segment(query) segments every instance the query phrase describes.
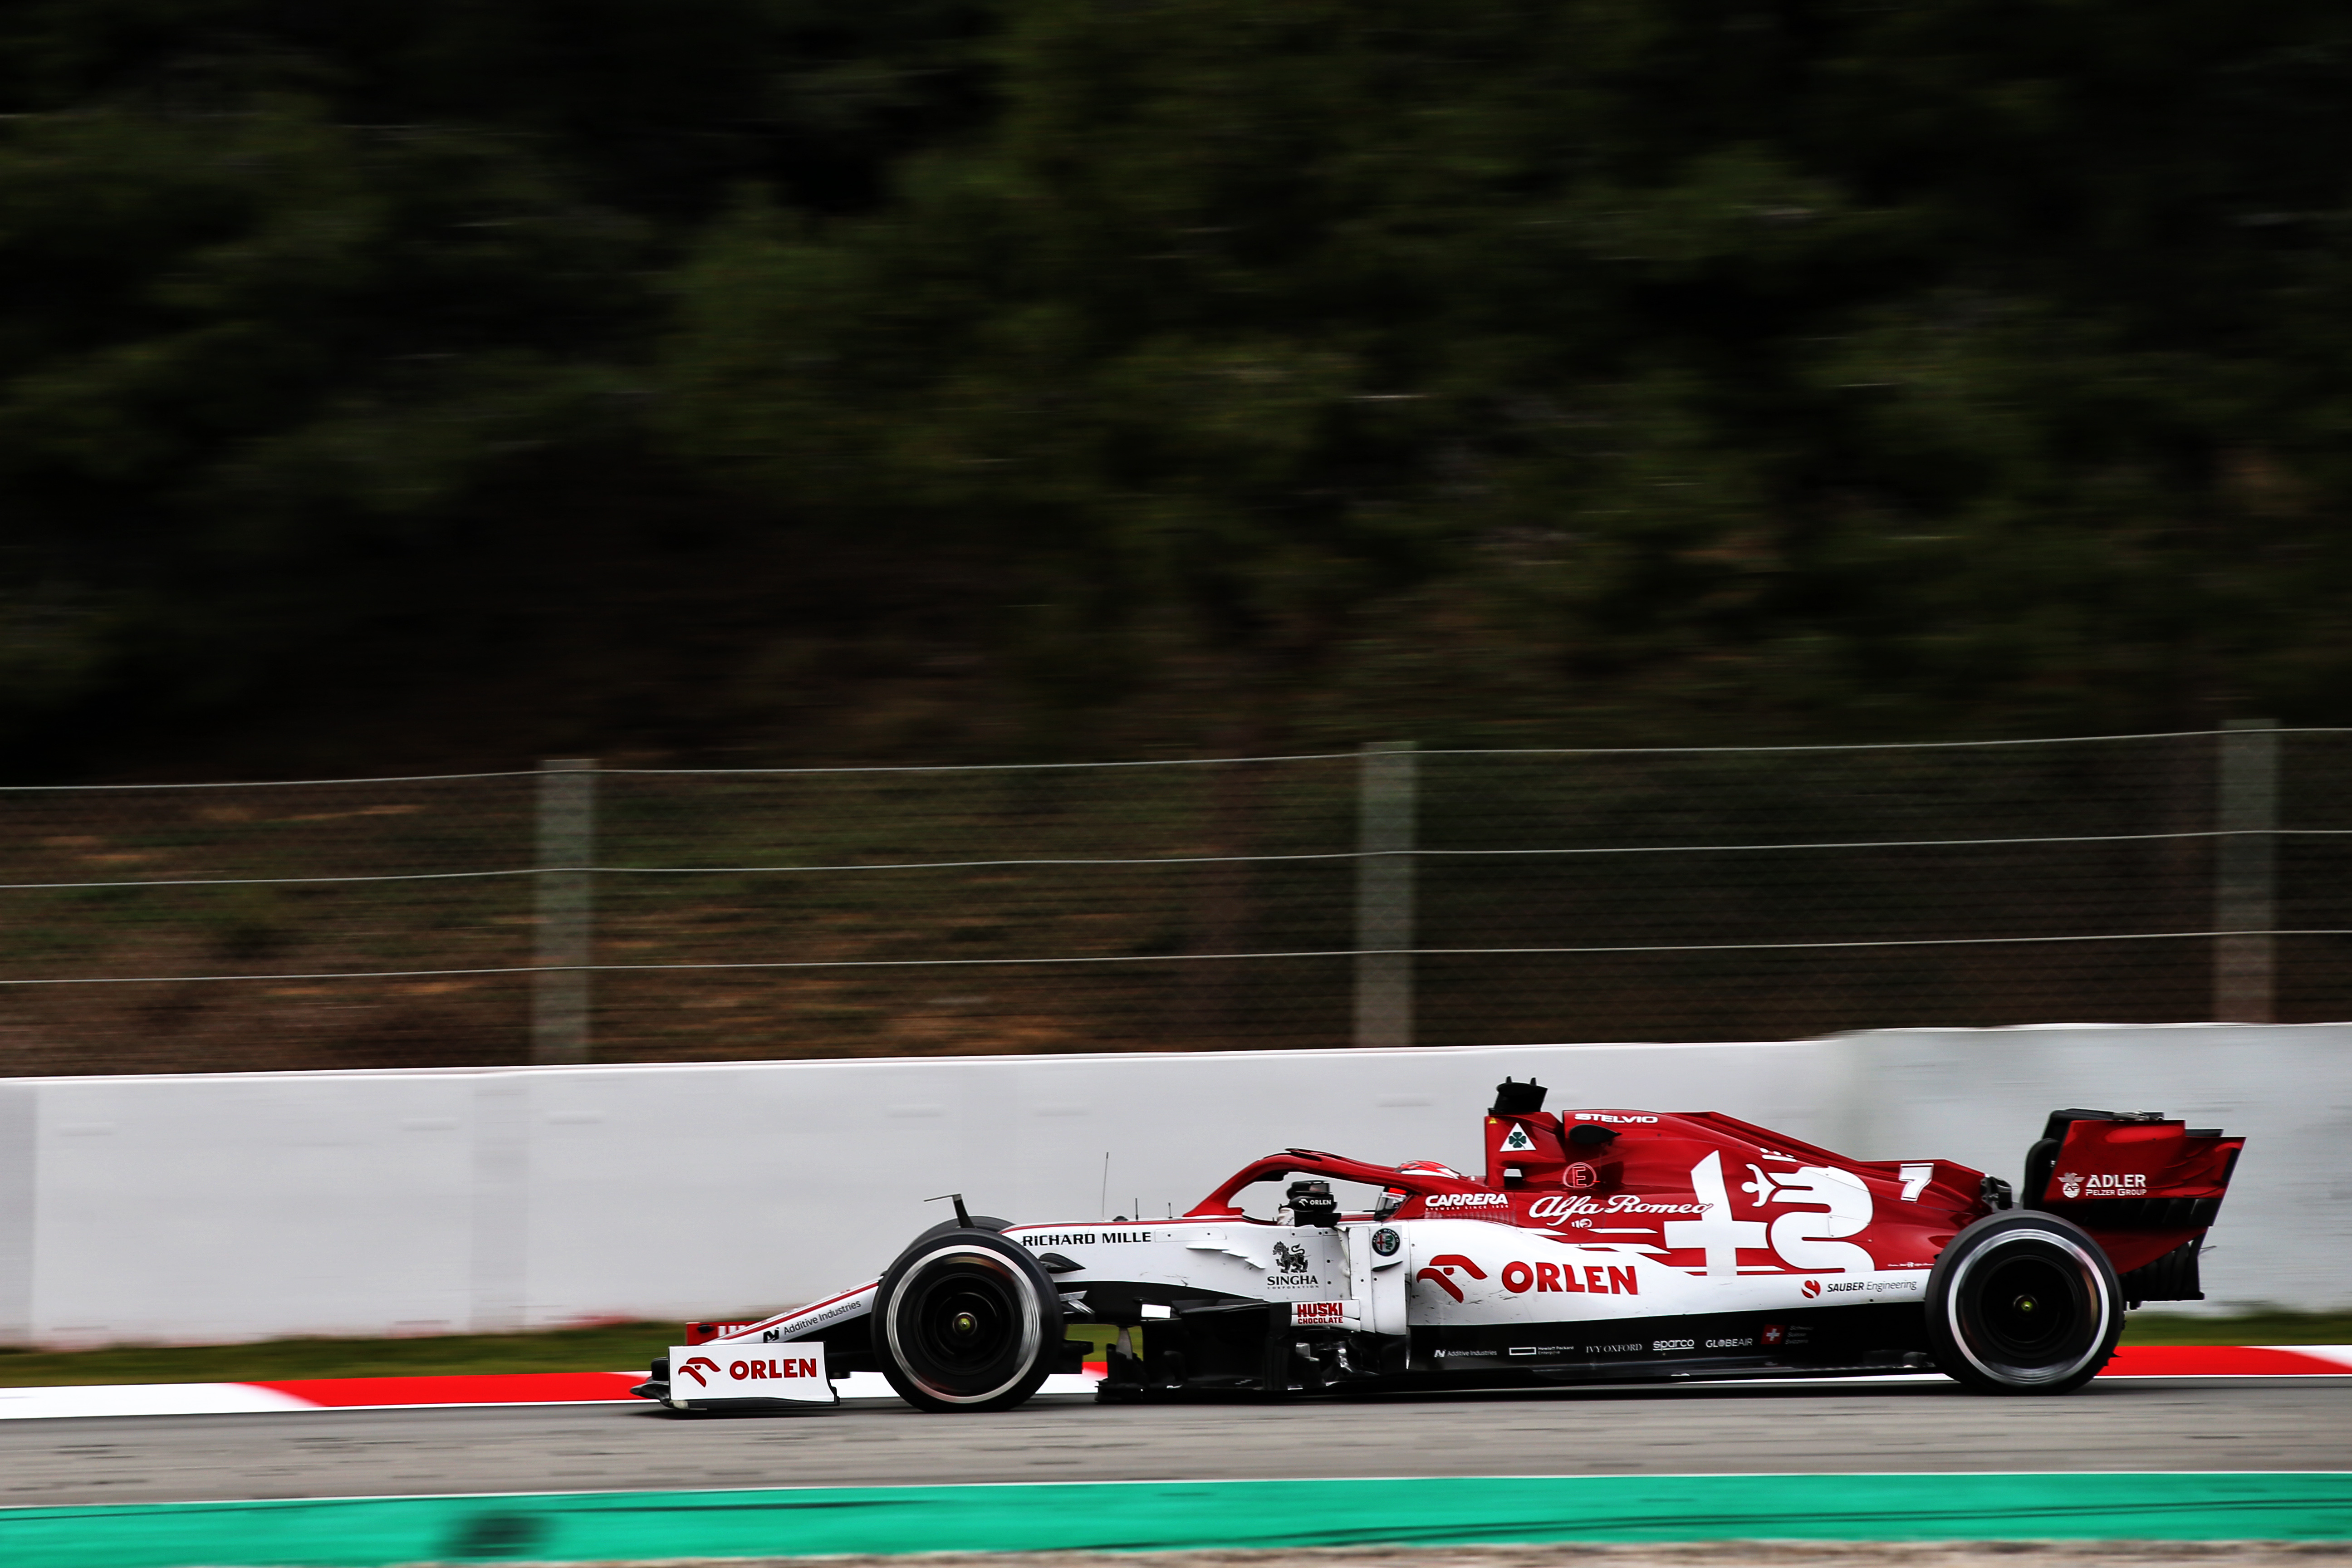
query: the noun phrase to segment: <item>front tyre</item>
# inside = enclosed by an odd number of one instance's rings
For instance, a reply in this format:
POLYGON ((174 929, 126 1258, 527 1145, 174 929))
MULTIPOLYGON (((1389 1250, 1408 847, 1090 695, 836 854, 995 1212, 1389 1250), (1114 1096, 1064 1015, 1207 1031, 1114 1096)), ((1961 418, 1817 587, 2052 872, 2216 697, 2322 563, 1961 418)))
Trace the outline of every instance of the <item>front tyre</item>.
POLYGON ((2021 1210, 1992 1214, 1966 1227, 1942 1252, 1928 1280, 1926 1305, 1929 1347, 1938 1368, 1975 1392, 1993 1394, 2058 1394, 2079 1388, 2108 1363, 2122 1329, 2123 1312, 2117 1279, 2101 1247, 2078 1226, 2053 1214, 2021 1210))
POLYGON ((986 1229, 956 1227, 927 1233, 898 1257, 878 1282, 872 1318, 875 1352, 892 1388, 918 1409, 939 1412, 975 1412, 1011 1409, 1034 1394, 1054 1366, 1064 1331, 1062 1306, 1050 1277, 1026 1248, 986 1229))

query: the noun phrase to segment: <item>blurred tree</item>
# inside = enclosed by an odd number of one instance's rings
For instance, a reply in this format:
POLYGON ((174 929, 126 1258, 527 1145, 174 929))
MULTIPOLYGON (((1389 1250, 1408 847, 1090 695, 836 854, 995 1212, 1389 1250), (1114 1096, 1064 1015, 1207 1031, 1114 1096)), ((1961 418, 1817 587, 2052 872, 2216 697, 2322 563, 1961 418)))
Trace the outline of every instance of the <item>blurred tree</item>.
POLYGON ((143 646, 158 659, 196 656, 198 682, 232 683, 303 634, 353 611, 352 581, 314 568, 426 529, 494 456, 593 427, 625 383, 608 360, 616 327, 642 300, 627 269, 640 246, 632 224, 572 202, 521 148, 495 137, 421 129, 375 132, 329 124, 313 101, 262 94, 213 109, 110 107, 18 120, 0 141, 0 289, 15 304, 0 325, 0 485, 9 509, 5 576, 22 658, 70 679, 10 683, 16 703, 55 702, 143 646))
POLYGON ((992 584, 1034 668, 1087 698, 1154 665, 1138 642, 1179 626, 1179 645, 1230 660, 1226 679, 1319 703, 1358 667, 1425 664, 1433 722, 1470 714, 1469 690, 1507 670, 1549 700, 1732 715, 1740 726, 2202 723, 2242 703, 2340 717, 2352 617, 2343 529, 2344 277, 2352 37, 2340 12, 2308 5, 1926 4, 1873 10, 1799 3, 1239 5, 1040 0, 1015 8, 1003 52, 1004 114, 986 145, 917 159, 883 213, 843 223, 751 201, 714 230, 682 281, 670 428, 698 459, 840 521, 998 563, 992 584))
MULTIPOLYGON (((1255 746, 1283 729, 1347 734, 1575 722, 1583 733, 1883 733, 2205 723, 2227 710, 2340 720, 2352 656, 2347 534, 2352 21, 2311 1, 1923 0, 1875 10, 1804 0, 1238 4, 1235 0, 17 0, 0 17, 0 723, 89 714, 106 693, 230 694, 343 625, 465 574, 464 542, 600 487, 694 507, 722 489, 769 527, 771 560, 872 579, 844 620, 918 582, 955 639, 983 636, 1071 745, 1096 731, 1058 716, 1152 692, 1172 734, 1255 746)), ((741 662, 809 670, 749 630, 741 662)))
POLYGON ((531 471, 541 490, 631 445, 661 267, 733 182, 752 176, 822 210, 870 201, 892 156, 977 114, 985 76, 967 41, 985 17, 969 0, 892 0, 855 7, 793 0, 678 0, 658 6, 342 0, 27 0, 0 10, 0 731, 18 740, 111 697, 139 697, 152 714, 243 696, 271 668, 369 616, 428 610, 437 584, 461 576, 499 477, 531 471))
POLYGON ((528 134, 540 159, 574 179, 584 197, 652 216, 695 217, 744 177, 772 183, 797 201, 833 211, 870 201, 894 156, 978 121, 987 103, 987 69, 974 44, 990 27, 992 0, 17 0, 0 13, 0 106, 18 112, 70 110, 128 97, 179 99, 230 82, 265 82, 317 97, 331 118, 351 125, 468 127, 528 134))

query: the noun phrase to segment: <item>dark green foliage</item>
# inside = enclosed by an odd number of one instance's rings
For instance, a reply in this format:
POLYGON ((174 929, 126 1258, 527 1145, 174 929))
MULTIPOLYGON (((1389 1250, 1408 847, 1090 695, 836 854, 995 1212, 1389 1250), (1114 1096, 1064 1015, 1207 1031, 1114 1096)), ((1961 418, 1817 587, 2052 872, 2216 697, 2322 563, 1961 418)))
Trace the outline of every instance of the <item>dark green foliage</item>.
MULTIPOLYGON (((2339 722, 2352 652, 2344 510, 2352 401, 2352 22, 2298 0, 1825 5, 1150 0, 682 0, 676 4, 326 0, 47 0, 0 19, 0 724, 168 689, 190 703, 251 691, 257 670, 398 601, 425 613, 489 540, 610 473, 725 525, 854 621, 920 601, 900 644, 972 648, 1042 712, 1105 714, 1150 695, 1168 739, 1325 734, 1841 735, 2201 725, 2230 710, 2339 722)), ((807 668, 787 625, 740 633, 743 668, 807 668)), ((1044 727, 1083 752, 1086 720, 1044 727)))
POLYGON ((674 426, 690 449, 841 516, 878 513, 914 531, 975 529, 1043 577, 1055 623, 1090 612, 1098 636, 1146 605, 1180 605, 1194 636, 1259 659, 1339 657, 1411 587, 1435 584, 1482 624, 1458 676, 1477 682, 1502 645, 1531 646, 1564 689, 1935 730, 1979 707, 2011 723, 2198 722, 2239 703, 2333 712, 2346 650, 2340 471, 2348 80, 2345 25, 2315 6, 1916 5, 1906 7, 1198 4, 1021 5, 1006 44, 1005 116, 987 148, 922 162, 886 215, 810 233, 754 205, 714 233, 688 280, 674 426))

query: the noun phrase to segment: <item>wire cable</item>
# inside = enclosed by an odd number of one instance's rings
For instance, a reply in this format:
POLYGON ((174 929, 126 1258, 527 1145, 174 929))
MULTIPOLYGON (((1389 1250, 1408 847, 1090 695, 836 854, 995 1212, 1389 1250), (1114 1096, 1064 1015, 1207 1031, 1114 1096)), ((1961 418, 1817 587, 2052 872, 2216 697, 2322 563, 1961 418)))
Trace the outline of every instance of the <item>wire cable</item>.
POLYGON ((268 973, 252 974, 0 979, 0 985, 40 986, 393 979, 583 972, 601 973, 732 971, 783 971, 854 968, 962 968, 986 966, 1089 965, 1403 956, 1428 957, 1798 951, 2200 940, 2253 937, 2352 937, 2352 929, 2279 929, 2264 931, 2213 931, 1780 942, 1391 949, 1342 949, 1212 953, 1133 954, 1013 958, 749 961, 529 965, 363 972, 268 973))

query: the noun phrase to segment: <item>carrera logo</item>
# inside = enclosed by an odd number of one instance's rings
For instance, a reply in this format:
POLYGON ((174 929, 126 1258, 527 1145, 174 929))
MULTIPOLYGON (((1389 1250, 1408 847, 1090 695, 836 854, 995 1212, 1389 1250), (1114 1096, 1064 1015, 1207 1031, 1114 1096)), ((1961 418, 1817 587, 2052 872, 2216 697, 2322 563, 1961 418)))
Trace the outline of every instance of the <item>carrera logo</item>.
POLYGON ((718 1363, 707 1356, 694 1356, 682 1363, 675 1370, 680 1374, 693 1377, 698 1385, 707 1386, 708 1381, 701 1369, 707 1369, 715 1375, 719 1370, 718 1363))
POLYGON ((1293 1302, 1293 1322, 1297 1325, 1318 1324, 1339 1325, 1343 1320, 1343 1303, 1337 1301, 1293 1302))
POLYGON ((1605 1200, 1588 1196, 1546 1195, 1535 1201, 1528 1209, 1529 1217, 1541 1221, 1552 1221, 1578 1215, 1702 1215, 1707 1210, 1699 1203, 1656 1202, 1629 1194, 1616 1194, 1605 1200))
POLYGON ((1475 1279, 1483 1280, 1488 1277, 1475 1262, 1462 1255, 1433 1255, 1429 1264, 1422 1268, 1415 1277, 1417 1280, 1428 1280, 1439 1286, 1457 1302, 1465 1300, 1464 1292, 1451 1276, 1458 1268, 1475 1279))
POLYGON ((2072 1173, 2061 1173, 2058 1177, 2062 1194, 2064 1198, 2146 1196, 2148 1178, 2145 1173, 2094 1173, 2087 1176, 2072 1173))
POLYGON ((1503 1194, 1473 1192, 1434 1194, 1424 1198, 1424 1207, 1429 1210, 1508 1207, 1507 1200, 1503 1194))
POLYGON ((1637 1269, 1633 1267, 1561 1264, 1551 1262, 1528 1263, 1516 1260, 1506 1265, 1500 1275, 1501 1283, 1514 1294, 1553 1292, 1608 1294, 1639 1294, 1637 1269))

